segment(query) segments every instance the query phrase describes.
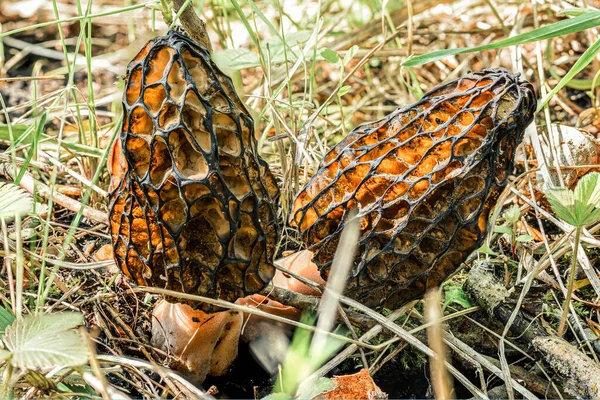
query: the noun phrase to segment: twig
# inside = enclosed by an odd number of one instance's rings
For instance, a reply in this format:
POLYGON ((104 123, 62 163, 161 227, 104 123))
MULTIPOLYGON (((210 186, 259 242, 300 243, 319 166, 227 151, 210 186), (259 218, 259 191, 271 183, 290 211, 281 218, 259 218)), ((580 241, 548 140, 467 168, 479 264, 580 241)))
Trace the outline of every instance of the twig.
POLYGON ((568 393, 579 398, 592 398, 596 399, 600 398, 600 367, 578 349, 559 337, 538 337, 533 340, 533 344, 536 350, 551 367, 556 372, 564 378, 565 385, 564 389, 568 393))
MULTIPOLYGON (((76 200, 53 190, 48 186, 41 182, 37 181, 30 175, 26 172, 23 176, 19 184, 18 185, 32 194, 36 194, 47 199, 52 195, 54 202, 67 209, 76 213, 83 209, 82 215, 92 221, 108 225, 108 218, 107 213, 97 210, 76 200)), ((10 174, 10 166, 4 163, 0 164, 0 174, 5 176, 8 179, 13 180, 12 172, 10 174)))
MULTIPOLYGON (((600 398, 600 369, 589 357, 567 342, 557 337, 548 335, 545 330, 537 320, 529 321, 521 310, 514 314, 514 321, 510 327, 510 331, 517 336, 520 340, 533 347, 540 358, 551 366, 556 373, 563 377, 568 384, 565 390, 570 394, 585 398, 600 398)), ((481 267, 471 269, 467 283, 466 288, 490 315, 498 319, 501 323, 506 324, 513 315, 513 310, 504 301, 508 296, 508 292, 492 273, 481 267)), ((515 382, 511 383, 516 387, 515 382)))
POLYGON ((190 37, 204 47, 211 53, 213 52, 212 46, 207 32, 205 23, 195 12, 191 2, 184 0, 173 0, 173 6, 176 13, 181 13, 179 18, 182 25, 190 37), (181 9, 185 4, 185 9, 181 9))
POLYGON ((447 351, 442 338, 444 331, 441 321, 443 314, 440 305, 440 294, 438 290, 434 289, 427 293, 425 300, 425 315, 426 321, 430 322, 431 324, 427 331, 428 342, 432 349, 438 356, 438 358, 432 358, 430 364, 432 383, 436 399, 449 399, 457 396, 454 392, 452 382, 443 363, 447 356, 447 351))

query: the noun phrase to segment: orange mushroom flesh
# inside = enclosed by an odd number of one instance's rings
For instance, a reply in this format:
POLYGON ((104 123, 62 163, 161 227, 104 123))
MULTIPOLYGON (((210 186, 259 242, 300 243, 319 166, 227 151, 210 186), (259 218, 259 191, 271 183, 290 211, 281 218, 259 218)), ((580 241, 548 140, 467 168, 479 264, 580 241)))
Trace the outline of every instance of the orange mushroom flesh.
MULTIPOLYGON (((124 122, 109 159, 111 178, 110 225, 115 262, 125 275, 140 285, 157 287, 179 292, 226 300, 232 302, 260 291, 270 282, 275 272, 272 262, 278 237, 277 210, 279 193, 276 182, 268 166, 258 155, 253 120, 236 93, 231 80, 218 69, 207 50, 179 32, 171 31, 167 35, 151 40, 129 64, 123 100, 124 122)), ((190 307, 160 305, 155 320, 161 327, 163 348, 174 353, 185 350, 186 354, 175 354, 173 358, 182 360, 181 365, 209 364, 212 357, 206 356, 201 361, 193 357, 194 345, 203 354, 220 331, 209 324, 198 324, 192 318, 202 321, 222 320, 225 325, 236 326, 229 311, 214 314, 197 314, 219 311, 208 304, 195 301, 184 301, 190 307), (191 331, 190 343, 184 347, 173 335, 185 338, 191 331)), ((199 367, 197 374, 201 379, 208 370, 199 367)), ((235 357, 222 357, 229 361, 235 357)))
POLYGON ((357 255, 345 293, 371 307, 384 305, 393 309, 412 299, 422 296, 427 289, 437 286, 461 265, 467 256, 481 244, 486 232, 487 219, 512 170, 516 146, 521 142, 525 129, 533 119, 536 103, 532 85, 503 69, 491 69, 473 73, 429 91, 417 104, 401 108, 379 121, 357 127, 345 138, 328 152, 314 175, 296 197, 291 214, 291 225, 297 227, 309 249, 315 252, 314 260, 323 277, 327 278, 339 239, 350 211, 357 208, 360 221, 360 236, 357 255))

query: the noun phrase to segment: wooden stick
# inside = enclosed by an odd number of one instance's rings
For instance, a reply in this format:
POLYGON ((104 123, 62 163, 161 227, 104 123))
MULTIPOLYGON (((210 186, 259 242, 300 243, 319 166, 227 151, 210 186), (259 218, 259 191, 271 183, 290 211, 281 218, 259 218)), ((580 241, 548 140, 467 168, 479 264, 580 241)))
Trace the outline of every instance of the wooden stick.
MULTIPOLYGON (((194 11, 192 2, 187 2, 188 3, 181 13, 179 20, 189 36, 194 40, 204 47, 211 53, 213 52, 212 46, 207 32, 205 23, 194 11)), ((173 0, 173 8, 177 14, 185 4, 186 0, 173 0)))

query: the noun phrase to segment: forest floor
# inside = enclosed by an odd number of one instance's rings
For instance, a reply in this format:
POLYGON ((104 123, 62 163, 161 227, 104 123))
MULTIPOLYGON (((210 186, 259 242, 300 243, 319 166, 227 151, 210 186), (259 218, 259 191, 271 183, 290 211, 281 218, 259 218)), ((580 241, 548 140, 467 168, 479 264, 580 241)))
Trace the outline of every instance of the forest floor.
MULTIPOLYGON (((600 14, 585 22, 581 17, 597 11, 595 2, 524 2, 484 0, 382 2, 371 0, 285 0, 266 2, 227 0, 192 1, 191 5, 206 23, 217 65, 233 78, 238 93, 254 117, 260 152, 281 184, 281 221, 287 221, 294 196, 315 170, 326 151, 358 125, 379 119, 402 106, 412 104, 431 88, 471 72, 498 66, 518 73, 533 84, 542 107, 518 149, 515 173, 499 202, 488 244, 470 257, 465 267, 443 285, 440 293, 449 350, 447 357, 462 375, 454 377, 454 395, 463 399, 496 388, 507 396, 538 398, 572 397, 582 393, 567 381, 585 375, 568 369, 583 365, 580 360, 565 368, 554 368, 550 355, 527 341, 529 324, 536 323, 554 338, 561 318, 575 240, 572 227, 555 216, 539 185, 540 181, 553 177, 556 184, 574 188, 581 176, 598 167, 600 62, 596 56, 600 35, 600 14), (498 314, 491 317, 464 286, 472 266, 484 261, 508 295, 501 301, 507 322, 498 314), (566 19, 576 22, 559 34, 521 36, 566 19), (427 60, 434 50, 465 48, 465 52, 427 60), (553 171, 552 151, 561 151, 561 179, 553 171), (504 329, 513 323, 522 326, 521 335, 504 329), (522 38, 515 43, 500 42, 510 36, 522 38), (424 56, 412 66, 406 61, 415 56, 424 56), (559 125, 566 131, 556 144, 559 125), (308 157, 299 157, 297 142, 308 157), (565 81, 570 70, 577 73, 565 81)), ((5 185, 0 188, 3 267, 0 282, 0 327, 4 330, 25 315, 70 311, 81 313, 88 329, 82 333, 82 350, 90 361, 85 367, 67 367, 60 358, 55 369, 36 359, 18 364, 14 347, 3 345, 14 354, 3 362, 2 396, 11 392, 20 397, 118 397, 124 393, 134 398, 197 397, 209 391, 218 398, 251 398, 266 396, 273 391, 274 377, 263 370, 244 343, 230 373, 195 386, 194 376, 177 374, 165 367, 168 355, 151 345, 152 308, 162 296, 131 289, 135 285, 121 274, 113 262, 107 220, 110 176, 106 167, 108 148, 121 128, 123 79, 128 63, 151 38, 168 32, 157 1, 101 0, 86 3, 75 0, 0 1, 0 174, 5 185), (17 205, 31 207, 21 219, 2 213, 17 205), (15 183, 34 195, 8 193, 15 183)), ((383 392, 391 398, 433 398, 429 357, 403 340, 386 342, 399 336, 386 330, 369 341, 384 346, 355 350, 330 367, 325 376, 349 374, 366 367, 383 392)), ((596 220, 581 233, 572 307, 564 338, 598 369, 600 354, 600 223, 596 220)), ((427 344, 424 302, 419 300, 395 320, 414 339, 427 344)), ((296 230, 284 225, 277 258, 302 248, 296 230)), ((394 310, 376 309, 388 317, 394 310)))

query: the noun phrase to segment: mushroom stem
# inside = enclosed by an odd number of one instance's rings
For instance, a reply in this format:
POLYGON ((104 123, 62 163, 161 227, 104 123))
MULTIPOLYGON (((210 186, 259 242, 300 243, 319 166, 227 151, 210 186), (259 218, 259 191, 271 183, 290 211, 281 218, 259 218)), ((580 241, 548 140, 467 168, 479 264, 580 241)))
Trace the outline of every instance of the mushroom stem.
POLYGON ((198 310, 193 310, 190 306, 180 303, 173 303, 163 300, 157 304, 153 312, 152 329, 152 345, 162 349, 171 355, 171 366, 181 371, 193 373, 199 381, 204 381, 207 375, 216 376, 223 375, 229 368, 237 356, 238 346, 242 323, 242 314, 236 311, 230 310, 208 314, 198 310))

